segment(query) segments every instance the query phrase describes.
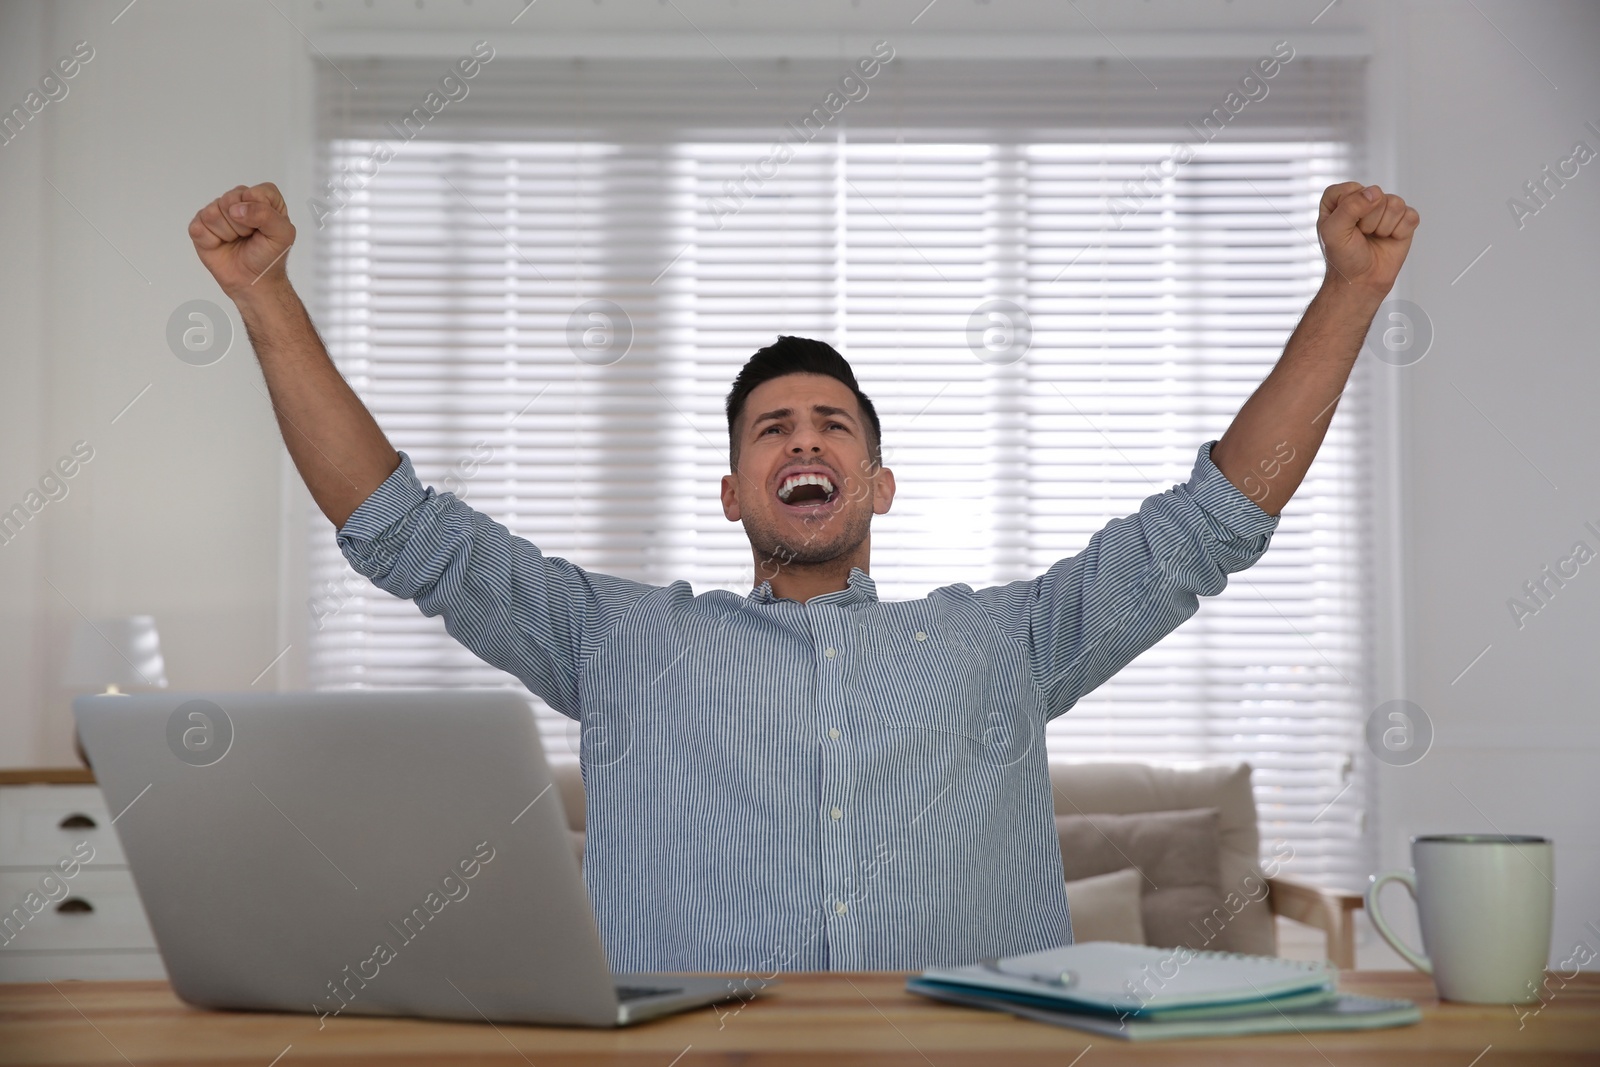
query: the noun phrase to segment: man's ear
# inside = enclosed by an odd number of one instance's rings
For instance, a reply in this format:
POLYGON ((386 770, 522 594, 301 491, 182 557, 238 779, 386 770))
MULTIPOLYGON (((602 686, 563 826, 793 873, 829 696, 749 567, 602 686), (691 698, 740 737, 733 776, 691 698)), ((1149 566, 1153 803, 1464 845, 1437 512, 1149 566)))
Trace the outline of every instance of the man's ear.
POLYGON ((735 474, 722 475, 720 493, 725 517, 731 522, 740 520, 741 514, 737 496, 737 478, 735 474))
POLYGON ((874 501, 873 508, 874 514, 884 514, 889 511, 896 491, 896 484, 892 470, 886 467, 881 467, 874 478, 874 501))

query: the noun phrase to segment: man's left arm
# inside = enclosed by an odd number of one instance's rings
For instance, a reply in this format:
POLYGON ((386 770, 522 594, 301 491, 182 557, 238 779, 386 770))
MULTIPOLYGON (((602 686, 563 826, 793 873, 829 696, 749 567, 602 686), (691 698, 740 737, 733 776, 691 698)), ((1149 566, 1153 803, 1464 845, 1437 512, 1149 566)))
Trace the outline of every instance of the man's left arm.
POLYGON ((1420 221, 1419 214, 1398 196, 1355 181, 1327 187, 1320 201, 1318 227, 1327 267, 1323 284, 1293 332, 1276 366, 1241 408, 1210 456, 1227 479, 1269 515, 1278 515, 1302 481, 1323 440, 1376 311, 1392 287, 1420 221))

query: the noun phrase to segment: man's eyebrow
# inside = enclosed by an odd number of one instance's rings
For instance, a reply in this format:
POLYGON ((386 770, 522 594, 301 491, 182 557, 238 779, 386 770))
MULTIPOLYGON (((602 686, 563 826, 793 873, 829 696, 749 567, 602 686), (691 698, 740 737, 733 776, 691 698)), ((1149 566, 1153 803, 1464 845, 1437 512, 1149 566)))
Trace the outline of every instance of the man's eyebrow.
POLYGON ((753 419, 751 423, 752 428, 759 423, 770 420, 789 417, 793 414, 792 409, 786 408, 781 408, 760 415, 753 419))
MULTIPOLYGON (((751 421, 750 428, 753 429, 763 422, 793 416, 793 410, 789 408, 781 408, 761 414, 751 421)), ((813 405, 812 412, 832 416, 841 416, 853 423, 857 420, 848 410, 827 405, 813 405)))

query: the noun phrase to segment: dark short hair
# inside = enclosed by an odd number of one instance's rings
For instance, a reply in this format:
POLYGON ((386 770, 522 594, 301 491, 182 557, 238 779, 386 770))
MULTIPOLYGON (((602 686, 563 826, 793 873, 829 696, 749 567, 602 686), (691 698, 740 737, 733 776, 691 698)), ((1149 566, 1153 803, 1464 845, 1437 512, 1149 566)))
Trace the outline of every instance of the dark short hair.
POLYGON ((736 424, 744 409, 748 397, 759 385, 776 378, 795 373, 812 373, 834 378, 850 388, 865 418, 869 453, 875 466, 881 466, 881 424, 872 401, 861 391, 850 364, 827 342, 800 337, 779 335, 776 342, 757 351, 745 364, 735 378, 726 400, 726 409, 730 447, 729 457, 730 469, 736 469, 739 452, 736 424))

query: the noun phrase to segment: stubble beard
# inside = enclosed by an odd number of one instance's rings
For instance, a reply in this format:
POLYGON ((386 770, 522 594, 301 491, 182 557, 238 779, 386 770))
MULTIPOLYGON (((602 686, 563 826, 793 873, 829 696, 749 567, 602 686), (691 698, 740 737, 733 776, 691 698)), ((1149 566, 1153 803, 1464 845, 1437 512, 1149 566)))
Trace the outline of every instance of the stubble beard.
POLYGON ((758 565, 758 578, 770 578, 783 566, 822 564, 850 554, 866 541, 870 530, 870 512, 856 504, 849 504, 846 509, 824 520, 806 525, 806 533, 798 538, 782 536, 774 523, 759 523, 749 520, 744 523, 747 536, 761 561, 758 565))

